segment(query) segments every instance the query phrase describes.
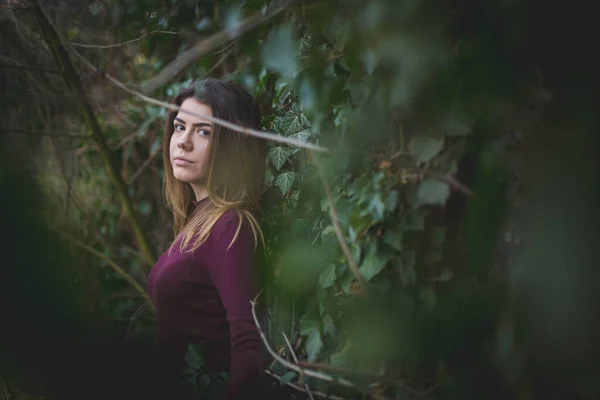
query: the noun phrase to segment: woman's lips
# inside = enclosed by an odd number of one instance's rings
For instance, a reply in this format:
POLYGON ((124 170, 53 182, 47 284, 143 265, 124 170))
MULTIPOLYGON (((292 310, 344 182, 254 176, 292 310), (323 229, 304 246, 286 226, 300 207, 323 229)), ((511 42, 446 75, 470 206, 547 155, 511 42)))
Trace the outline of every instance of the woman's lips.
POLYGON ((194 164, 191 161, 183 158, 175 158, 174 160, 174 164, 178 166, 188 166, 194 164))

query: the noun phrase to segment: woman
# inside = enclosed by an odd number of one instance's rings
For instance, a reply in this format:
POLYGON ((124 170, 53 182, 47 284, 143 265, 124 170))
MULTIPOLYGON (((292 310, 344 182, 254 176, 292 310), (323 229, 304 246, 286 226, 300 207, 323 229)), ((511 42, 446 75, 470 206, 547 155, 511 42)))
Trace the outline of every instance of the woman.
MULTIPOLYGON (((263 245, 262 233, 255 216, 263 183, 265 148, 263 141, 216 125, 206 119, 179 111, 169 113, 163 142, 165 195, 169 208, 173 211, 175 240, 153 268, 148 278, 148 290, 156 310, 159 348, 180 366, 189 344, 198 344, 208 372, 215 373, 228 372, 229 378, 222 395, 224 399, 256 398, 262 381, 264 365, 262 342, 253 318, 250 303, 260 288, 259 255, 263 245)), ((238 84, 208 78, 203 84, 184 90, 175 97, 174 104, 197 114, 212 116, 246 127, 258 129, 261 121, 260 113, 250 94, 238 84)))

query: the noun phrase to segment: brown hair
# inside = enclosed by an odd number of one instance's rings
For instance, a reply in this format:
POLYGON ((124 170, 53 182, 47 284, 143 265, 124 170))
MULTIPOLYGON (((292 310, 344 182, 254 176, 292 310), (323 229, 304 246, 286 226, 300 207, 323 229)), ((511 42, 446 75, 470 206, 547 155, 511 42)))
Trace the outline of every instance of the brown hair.
MULTIPOLYGON (((222 215, 229 210, 233 210, 237 213, 239 221, 236 233, 230 245, 234 243, 244 221, 248 221, 253 232, 256 245, 259 235, 264 246, 264 238, 255 214, 259 209, 259 201, 262 190, 266 152, 265 143, 260 139, 231 130, 218 125, 214 125, 208 149, 207 166, 207 190, 210 201, 203 201, 198 206, 198 210, 194 213, 194 195, 190 185, 175 179, 169 155, 169 145, 174 129, 173 123, 178 111, 170 111, 167 117, 165 133, 163 139, 164 193, 167 205, 173 213, 175 239, 181 238, 181 251, 192 251, 204 243, 208 238, 212 229, 222 215), (192 245, 188 247, 194 238, 192 245)), ((260 111, 249 92, 236 83, 209 78, 181 91, 172 102, 179 106, 188 98, 193 97, 201 103, 211 107, 213 116, 247 128, 259 129, 261 120, 260 111)))

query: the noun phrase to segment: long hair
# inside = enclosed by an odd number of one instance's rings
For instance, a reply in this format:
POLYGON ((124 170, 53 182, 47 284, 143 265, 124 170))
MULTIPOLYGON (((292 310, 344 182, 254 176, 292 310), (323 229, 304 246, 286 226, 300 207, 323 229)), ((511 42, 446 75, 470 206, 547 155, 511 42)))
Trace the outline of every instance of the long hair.
MULTIPOLYGON (((178 111, 169 111, 167 118, 163 143, 164 183, 164 193, 167 205, 173 214, 175 239, 169 250, 180 239, 180 251, 192 251, 204 243, 210 235, 212 229, 222 215, 229 210, 233 210, 237 213, 239 222, 236 232, 230 246, 234 243, 244 222, 248 222, 253 232, 256 246, 259 236, 264 246, 264 238, 255 214, 260 210, 259 203, 263 183, 266 152, 266 146, 262 140, 214 124, 208 148, 206 182, 209 201, 204 201, 194 208, 194 194, 189 184, 175 179, 169 155, 169 144, 174 131, 173 121, 178 111)), ((187 99, 191 97, 212 108, 213 116, 244 127, 255 129, 260 127, 261 117, 260 112, 250 93, 236 83, 209 78, 181 91, 172 102, 179 106, 187 99)))

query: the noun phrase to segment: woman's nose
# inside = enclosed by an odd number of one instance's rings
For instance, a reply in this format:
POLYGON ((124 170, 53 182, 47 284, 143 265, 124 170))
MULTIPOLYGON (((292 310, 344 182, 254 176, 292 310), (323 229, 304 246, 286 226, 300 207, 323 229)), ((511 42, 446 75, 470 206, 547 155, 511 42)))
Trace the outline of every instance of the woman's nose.
POLYGON ((182 135, 178 143, 178 147, 181 149, 188 151, 190 151, 192 147, 191 141, 188 134, 186 133, 182 135))

